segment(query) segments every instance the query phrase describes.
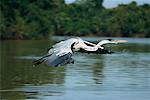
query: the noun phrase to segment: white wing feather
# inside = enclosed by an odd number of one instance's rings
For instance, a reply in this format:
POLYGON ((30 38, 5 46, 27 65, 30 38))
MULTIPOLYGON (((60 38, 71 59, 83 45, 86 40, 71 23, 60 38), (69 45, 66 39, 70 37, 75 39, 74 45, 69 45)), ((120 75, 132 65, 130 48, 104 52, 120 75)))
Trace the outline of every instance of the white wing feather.
POLYGON ((68 52, 72 53, 71 46, 76 40, 77 39, 69 39, 65 41, 62 41, 52 46, 52 50, 51 48, 48 52, 48 54, 50 54, 54 53, 58 56, 60 56, 70 53, 68 52))

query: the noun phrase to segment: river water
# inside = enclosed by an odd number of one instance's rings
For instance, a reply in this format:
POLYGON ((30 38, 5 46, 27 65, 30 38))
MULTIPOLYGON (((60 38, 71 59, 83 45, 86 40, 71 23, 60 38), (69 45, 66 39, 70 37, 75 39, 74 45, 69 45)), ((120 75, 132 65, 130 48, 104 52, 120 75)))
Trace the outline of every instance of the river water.
MULTIPOLYGON (((102 55, 94 54, 74 53, 73 57, 75 60, 75 64, 70 64, 60 67, 50 67, 44 64, 34 67, 31 62, 38 57, 46 54, 46 49, 56 42, 70 37, 53 37, 51 41, 49 40, 18 40, 0 41, 0 94, 0 99, 10 99, 8 100, 17 99, 31 99, 54 100, 115 100, 150 100, 150 39, 140 38, 121 38, 129 41, 128 43, 115 45, 108 45, 107 48, 117 52, 114 54, 108 54, 102 55)), ((85 38, 83 39, 95 42, 100 40, 104 38, 85 38)), ((114 39, 120 39, 119 37, 114 39)))

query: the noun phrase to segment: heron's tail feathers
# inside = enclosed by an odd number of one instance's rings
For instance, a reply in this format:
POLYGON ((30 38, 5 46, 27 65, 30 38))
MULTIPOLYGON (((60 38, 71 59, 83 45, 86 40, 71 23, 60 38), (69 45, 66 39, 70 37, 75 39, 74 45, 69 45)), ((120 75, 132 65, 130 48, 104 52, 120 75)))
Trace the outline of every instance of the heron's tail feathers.
POLYGON ((33 62, 34 67, 35 66, 40 64, 46 60, 42 57, 43 58, 38 59, 34 61, 33 62))
POLYGON ((46 58, 50 56, 51 55, 48 55, 44 56, 34 61, 33 62, 34 67, 35 66, 40 64, 44 62, 46 59, 46 58))

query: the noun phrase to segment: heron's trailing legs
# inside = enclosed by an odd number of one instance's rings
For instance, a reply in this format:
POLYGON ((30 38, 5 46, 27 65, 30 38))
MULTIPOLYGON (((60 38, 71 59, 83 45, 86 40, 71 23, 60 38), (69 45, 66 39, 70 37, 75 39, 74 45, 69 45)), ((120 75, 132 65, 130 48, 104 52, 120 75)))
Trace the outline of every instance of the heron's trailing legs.
POLYGON ((45 61, 45 57, 46 58, 52 55, 50 54, 51 55, 46 55, 34 61, 33 62, 34 67, 35 66, 40 64, 45 61))

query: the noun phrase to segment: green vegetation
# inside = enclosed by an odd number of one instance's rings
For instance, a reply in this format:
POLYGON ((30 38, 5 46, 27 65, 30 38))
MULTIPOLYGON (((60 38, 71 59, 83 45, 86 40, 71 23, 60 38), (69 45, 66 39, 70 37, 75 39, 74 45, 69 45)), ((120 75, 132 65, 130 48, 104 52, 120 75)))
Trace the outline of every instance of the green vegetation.
POLYGON ((72 4, 69 5, 65 4, 64 0, 1 0, 0 3, 1 10, 0 11, 0 38, 3 39, 35 39, 48 38, 50 34, 51 35, 70 35, 85 36, 89 35, 98 36, 112 36, 135 37, 135 36, 142 37, 150 37, 150 5, 146 4, 138 6, 135 1, 130 3, 131 4, 125 5, 119 5, 119 6, 115 8, 107 9, 102 6, 103 0, 85 0, 81 2, 81 0, 77 0, 76 3, 72 4))

